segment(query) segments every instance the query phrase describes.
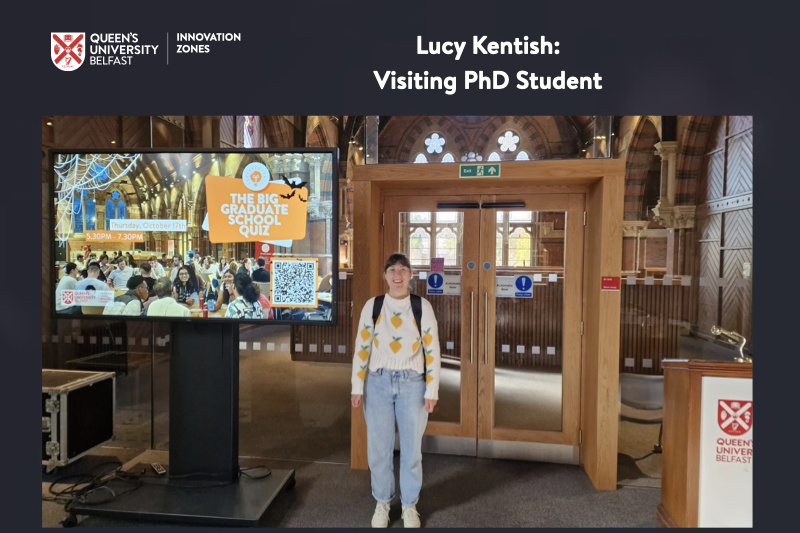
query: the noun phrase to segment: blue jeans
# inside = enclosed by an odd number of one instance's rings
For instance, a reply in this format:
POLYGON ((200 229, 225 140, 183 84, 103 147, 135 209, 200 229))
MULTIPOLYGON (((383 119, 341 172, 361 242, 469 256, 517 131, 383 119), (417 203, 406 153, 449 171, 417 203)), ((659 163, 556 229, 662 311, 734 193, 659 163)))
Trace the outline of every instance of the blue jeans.
POLYGON ((425 376, 412 370, 395 371, 381 369, 376 372, 370 372, 366 380, 364 400, 364 410, 367 427, 368 445, 368 462, 371 473, 372 495, 380 503, 389 503, 395 496, 394 457, 396 422, 400 441, 400 484, 402 505, 407 507, 417 504, 422 483, 422 461, 421 442, 429 414, 425 410, 424 396, 426 389, 425 376))

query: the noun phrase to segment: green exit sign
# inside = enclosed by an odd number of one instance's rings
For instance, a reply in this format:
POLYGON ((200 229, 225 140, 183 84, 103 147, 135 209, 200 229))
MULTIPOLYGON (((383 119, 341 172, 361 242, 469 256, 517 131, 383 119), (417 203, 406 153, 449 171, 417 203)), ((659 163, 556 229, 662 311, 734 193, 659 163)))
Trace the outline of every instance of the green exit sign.
POLYGON ((500 164, 489 164, 478 163, 474 164, 463 164, 459 165, 459 178, 474 178, 495 177, 499 177, 501 173, 500 164))

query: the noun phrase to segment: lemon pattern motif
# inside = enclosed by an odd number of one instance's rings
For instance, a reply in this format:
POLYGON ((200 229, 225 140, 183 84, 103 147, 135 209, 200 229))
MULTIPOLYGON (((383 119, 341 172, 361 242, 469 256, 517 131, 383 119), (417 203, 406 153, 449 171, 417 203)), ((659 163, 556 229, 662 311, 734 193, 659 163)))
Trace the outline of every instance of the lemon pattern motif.
POLYGON ((438 400, 439 377, 441 366, 441 358, 436 317, 429 302, 422 297, 422 310, 421 331, 418 327, 411 307, 410 298, 394 299, 387 294, 384 298, 383 307, 373 325, 373 313, 374 299, 368 300, 361 313, 353 358, 353 369, 351 383, 351 394, 363 394, 365 380, 370 371, 376 371, 383 368, 391 371, 412 370, 425 375, 426 386, 425 399, 438 400), (385 314, 388 318, 383 320, 385 314))

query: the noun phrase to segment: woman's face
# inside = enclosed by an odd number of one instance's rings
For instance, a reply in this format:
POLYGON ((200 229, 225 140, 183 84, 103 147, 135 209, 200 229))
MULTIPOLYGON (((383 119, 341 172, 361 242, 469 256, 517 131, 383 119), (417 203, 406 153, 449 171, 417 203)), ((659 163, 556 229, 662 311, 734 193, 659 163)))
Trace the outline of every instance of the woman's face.
POLYGON ((403 293, 407 292, 407 288, 411 278, 411 270, 407 267, 398 262, 387 269, 384 275, 386 281, 390 289, 391 290, 397 293, 403 293))
POLYGON ((178 277, 183 285, 187 284, 189 280, 189 273, 187 269, 181 268, 178 274, 178 277))
POLYGON ((229 292, 231 292, 233 284, 234 279, 233 274, 229 271, 228 270, 223 277, 223 281, 227 288, 228 288, 229 292))

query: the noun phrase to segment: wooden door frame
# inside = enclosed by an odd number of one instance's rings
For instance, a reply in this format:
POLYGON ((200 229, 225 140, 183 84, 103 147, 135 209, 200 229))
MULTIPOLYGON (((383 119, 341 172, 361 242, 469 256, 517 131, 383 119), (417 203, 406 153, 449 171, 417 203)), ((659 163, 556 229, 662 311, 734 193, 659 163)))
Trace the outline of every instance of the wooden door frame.
MULTIPOLYGON (((601 291, 601 277, 621 275, 625 161, 610 159, 583 159, 518 162, 502 162, 499 178, 459 178, 458 164, 425 164, 361 165, 354 167, 354 249, 362 253, 354 253, 354 274, 361 281, 353 287, 354 313, 361 309, 369 298, 380 293, 382 285, 382 218, 384 197, 394 194, 407 195, 448 194, 453 195, 527 193, 584 193, 587 222, 584 235, 584 259, 583 308, 584 334, 582 347, 581 396, 581 432, 580 461, 595 487, 602 490, 614 490, 616 486, 618 423, 618 371, 620 312, 620 291, 601 291)), ((367 469, 366 426, 362 410, 354 409, 351 418, 351 469, 367 469)))

